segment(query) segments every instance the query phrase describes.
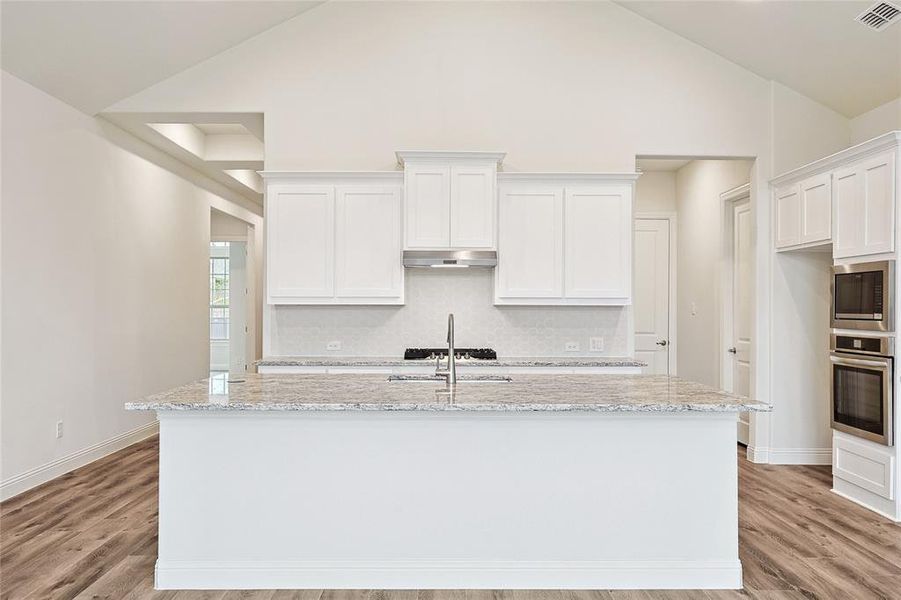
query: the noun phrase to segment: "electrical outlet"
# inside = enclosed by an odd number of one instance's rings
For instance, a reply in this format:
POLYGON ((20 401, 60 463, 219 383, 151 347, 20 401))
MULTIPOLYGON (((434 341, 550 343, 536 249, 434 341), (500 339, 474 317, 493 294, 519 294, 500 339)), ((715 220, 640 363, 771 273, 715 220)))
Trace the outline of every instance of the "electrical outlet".
POLYGON ((564 348, 566 352, 578 352, 580 349, 580 344, 577 342, 571 341, 565 343, 565 348, 564 348))
POLYGON ((592 352, 604 352, 604 337, 589 337, 589 350, 592 352))
POLYGON ((63 421, 57 421, 56 425, 55 434, 57 439, 62 438, 63 436, 63 421))
POLYGON ((327 351, 337 351, 341 350, 342 346, 342 345, 341 341, 331 341, 327 343, 327 351))

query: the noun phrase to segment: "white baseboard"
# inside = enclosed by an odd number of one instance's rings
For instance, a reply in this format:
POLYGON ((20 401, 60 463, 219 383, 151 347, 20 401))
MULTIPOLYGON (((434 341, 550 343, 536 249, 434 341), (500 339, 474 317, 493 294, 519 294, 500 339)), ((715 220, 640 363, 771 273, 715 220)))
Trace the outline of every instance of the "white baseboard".
POLYGON ((747 459, 751 462, 757 464, 766 464, 769 460, 769 456, 768 449, 755 446, 748 445, 746 451, 747 459))
POLYGON ((901 522, 901 512, 899 512, 893 500, 889 500, 844 480, 837 477, 833 477, 833 487, 831 491, 837 495, 889 519, 895 522, 901 522))
POLYGON ((9 478, 0 482, 0 501, 4 501, 73 470, 79 468, 110 454, 156 434, 159 428, 159 422, 155 421, 114 437, 9 478))
POLYGON ((497 562, 429 561, 389 562, 376 561, 332 562, 195 562, 158 560, 155 569, 155 587, 160 590, 175 589, 739 589, 743 586, 740 560, 722 561, 633 561, 497 562))
POLYGON ((832 465, 832 448, 765 448, 749 446, 747 450, 748 458, 751 462, 763 464, 788 465, 832 465))

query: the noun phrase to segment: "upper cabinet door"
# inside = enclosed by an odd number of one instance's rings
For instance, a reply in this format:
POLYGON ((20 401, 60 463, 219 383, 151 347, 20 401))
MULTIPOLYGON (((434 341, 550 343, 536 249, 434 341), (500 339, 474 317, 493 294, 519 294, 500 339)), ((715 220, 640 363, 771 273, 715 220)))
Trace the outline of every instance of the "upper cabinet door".
POLYGON ((847 258, 894 251, 895 188, 894 175, 894 152, 873 157, 844 169, 836 170, 833 179, 833 194, 835 229, 833 253, 834 258, 847 258))
POLYGON ((801 217, 800 243, 807 244, 821 241, 826 242, 831 239, 832 232, 831 220, 832 210, 831 173, 826 173, 806 179, 799 184, 801 217))
POLYGON ((335 260, 336 294, 337 298, 403 298, 403 270, 401 258, 401 188, 392 186, 339 186, 336 190, 336 241, 335 260))
POLYGON ((780 188, 775 191, 775 248, 783 248, 799 244, 801 239, 801 207, 799 186, 797 184, 780 188))
POLYGON ((331 297, 334 293, 334 237, 335 233, 334 190, 333 186, 321 186, 273 185, 267 191, 266 207, 267 245, 267 274, 269 302, 278 304, 280 300, 301 297, 310 298, 331 297))
POLYGON ((450 246, 450 167, 438 165, 419 165, 407 164, 405 168, 406 212, 406 248, 446 248, 450 246))
POLYGON ((450 172, 451 179, 450 212, 451 217, 450 230, 450 246, 458 248, 494 248, 496 197, 495 190, 496 167, 492 165, 486 166, 452 166, 450 172))
POLYGON ((564 255, 564 297, 571 298, 607 300, 611 303, 625 304, 630 301, 631 293, 632 213, 631 186, 618 185, 587 187, 567 187, 565 192, 564 211, 565 250, 564 255))
POLYGON ((499 212, 498 264, 496 270, 496 297, 502 304, 504 299, 533 298, 563 298, 563 188, 512 188, 501 189, 499 212))
POLYGON ((863 245, 863 216, 861 212, 862 198, 861 175, 855 167, 838 170, 834 172, 833 181, 833 207, 834 217, 833 258, 840 258, 854 256, 859 252, 863 245))
POLYGON ((859 167, 862 182, 864 225, 864 249, 868 255, 894 251, 895 191, 895 176, 894 172, 895 158, 894 152, 874 157, 861 163, 859 167))

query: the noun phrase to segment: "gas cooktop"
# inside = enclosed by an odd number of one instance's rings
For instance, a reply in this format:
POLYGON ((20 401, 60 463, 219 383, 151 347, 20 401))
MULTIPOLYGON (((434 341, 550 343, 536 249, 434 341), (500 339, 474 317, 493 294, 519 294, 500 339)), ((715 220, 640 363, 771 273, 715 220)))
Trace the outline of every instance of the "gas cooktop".
MULTIPOLYGON (((445 358, 447 354, 447 347, 443 348, 407 348, 404 353, 404 360, 422 360, 440 358, 445 358)), ((476 348, 455 348, 455 358, 463 359, 496 360, 497 356, 496 352, 492 349, 488 348, 474 349, 476 348)))

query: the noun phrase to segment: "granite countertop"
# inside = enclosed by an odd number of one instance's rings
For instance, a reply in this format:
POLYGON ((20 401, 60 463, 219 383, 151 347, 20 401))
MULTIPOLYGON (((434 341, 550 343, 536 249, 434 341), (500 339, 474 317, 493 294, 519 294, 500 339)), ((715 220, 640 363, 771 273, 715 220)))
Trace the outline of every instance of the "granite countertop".
POLYGON ((224 393, 211 394, 209 380, 201 380, 124 405, 127 410, 188 411, 506 411, 521 412, 539 411, 628 412, 678 412, 693 411, 716 412, 769 411, 769 405, 718 391, 700 384, 668 376, 636 375, 516 375, 511 382, 490 382, 460 381, 452 394, 443 383, 433 381, 413 382, 390 382, 383 375, 363 375, 247 374, 240 376, 240 382, 229 383, 224 393))
MULTIPOLYGON (((643 361, 626 357, 574 357, 570 358, 512 357, 493 360, 457 360, 457 367, 607 367, 641 367, 648 366, 643 361)), ((273 356, 256 361, 255 366, 292 366, 315 367, 405 367, 426 366, 434 364, 434 360, 406 360, 396 357, 349 357, 327 356, 273 356)))

